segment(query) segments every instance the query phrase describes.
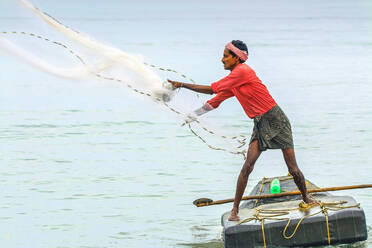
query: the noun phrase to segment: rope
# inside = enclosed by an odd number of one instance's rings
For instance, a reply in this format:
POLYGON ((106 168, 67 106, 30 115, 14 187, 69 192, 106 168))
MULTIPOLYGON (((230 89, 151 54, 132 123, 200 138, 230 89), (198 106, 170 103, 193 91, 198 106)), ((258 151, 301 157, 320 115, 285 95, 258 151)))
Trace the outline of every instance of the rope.
MULTIPOLYGON (((157 102, 162 104, 172 112, 178 115, 186 116, 186 114, 179 111, 175 109, 158 97, 155 97, 151 94, 140 90, 136 88, 130 84, 120 79, 111 77, 107 77, 103 75, 98 73, 93 73, 97 77, 109 81, 115 81, 124 84, 125 86, 138 94, 150 97, 157 102)), ((79 60, 82 64, 86 65, 86 62, 75 52, 63 43, 55 41, 33 33, 13 31, 9 32, 5 31, 1 31, 0 34, 15 34, 28 36, 42 40, 64 48, 71 54, 79 60)), ((225 139, 230 139, 235 141, 240 144, 235 148, 238 149, 246 145, 246 140, 247 138, 243 135, 239 135, 230 137, 225 135, 219 135, 213 131, 203 126, 199 120, 194 120, 203 130, 212 135, 225 139)), ((191 127, 190 123, 188 123, 188 127, 191 132, 211 149, 221 151, 227 152, 233 154, 242 156, 245 161, 246 157, 246 153, 244 150, 240 151, 233 151, 219 147, 215 147, 211 145, 203 138, 191 127)), ((155 68, 159 70, 171 72, 175 73, 192 82, 195 84, 195 81, 183 74, 176 71, 172 69, 164 68, 152 64, 144 63, 144 64, 151 67, 155 68)), ((52 18, 60 24, 73 31, 79 34, 79 32, 74 30, 63 24, 51 16, 44 12, 47 15, 52 18)))
POLYGON ((249 222, 253 220, 261 221, 262 236, 264 245, 266 248, 266 239, 264 229, 264 220, 287 220, 287 223, 283 230, 282 234, 285 239, 290 239, 294 237, 303 220, 309 217, 314 216, 321 213, 325 216, 325 221, 327 232, 328 245, 332 244, 331 243, 329 224, 329 220, 328 211, 338 211, 349 208, 360 207, 359 203, 354 205, 346 206, 340 206, 348 202, 347 201, 329 202, 323 202, 319 201, 319 204, 315 204, 311 205, 301 202, 297 208, 287 209, 266 209, 254 208, 255 212, 252 217, 243 220, 237 223, 237 225, 249 222), (316 206, 320 206, 320 211, 310 214, 303 216, 296 225, 294 231, 289 235, 286 234, 288 228, 291 222, 291 219, 287 217, 285 218, 277 218, 282 216, 289 215, 291 211, 300 211, 307 210, 316 206))
MULTIPOLYGON (((259 194, 257 195, 261 195, 263 187, 266 182, 265 183, 266 178, 264 176, 261 181, 261 186, 260 187, 259 194)), ((256 199, 254 206, 254 208, 256 208, 259 200, 260 199, 256 199)))
POLYGON ((224 151, 233 154, 240 155, 238 154, 242 155, 244 161, 245 159, 246 161, 246 153, 243 151, 231 151, 223 148, 215 147, 211 145, 207 142, 199 135, 193 130, 189 122, 188 124, 189 130, 204 143, 211 149, 215 150, 224 151))
POLYGON ((263 234, 264 247, 266 247, 266 241, 264 229, 264 218, 261 222, 262 236, 263 234))
POLYGON ((67 46, 62 43, 55 41, 51 40, 48 38, 43 37, 39 35, 37 35, 33 33, 21 32, 13 31, 9 32, 5 31, 1 31, 0 33, 3 34, 15 34, 26 35, 43 40, 47 42, 52 43, 59 46, 63 47, 65 49, 75 57, 84 65, 86 65, 85 61, 76 53, 71 49, 67 46))
MULTIPOLYGON (((269 183, 271 183, 273 179, 278 179, 280 181, 292 180, 293 178, 293 176, 289 174, 288 173, 288 177, 278 178, 277 177, 269 178, 263 177, 261 181, 261 184, 260 189, 258 195, 261 195, 262 193, 263 188, 264 184, 269 183)), ((256 199, 254 206, 254 208, 257 207, 257 206, 259 199, 256 199)))
POLYGON ((268 178, 263 177, 263 180, 265 180, 264 184, 265 183, 270 183, 273 181, 271 180, 278 179, 279 181, 283 181, 292 180, 293 178, 293 176, 289 174, 285 177, 280 178, 276 177, 268 178))

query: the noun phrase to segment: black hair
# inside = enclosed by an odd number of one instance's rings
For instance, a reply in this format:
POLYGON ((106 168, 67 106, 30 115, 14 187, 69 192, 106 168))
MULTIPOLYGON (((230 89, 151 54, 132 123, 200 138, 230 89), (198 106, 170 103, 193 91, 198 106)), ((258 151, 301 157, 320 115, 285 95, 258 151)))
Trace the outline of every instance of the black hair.
MULTIPOLYGON (((247 46, 243 41, 239 40, 232 40, 232 44, 239 49, 243 51, 246 51, 248 55, 248 50, 247 46)), ((230 49, 229 52, 233 57, 237 57, 237 56, 234 52, 233 53, 230 49)), ((246 62, 241 59, 239 59, 240 64, 241 63, 243 63, 246 62)))

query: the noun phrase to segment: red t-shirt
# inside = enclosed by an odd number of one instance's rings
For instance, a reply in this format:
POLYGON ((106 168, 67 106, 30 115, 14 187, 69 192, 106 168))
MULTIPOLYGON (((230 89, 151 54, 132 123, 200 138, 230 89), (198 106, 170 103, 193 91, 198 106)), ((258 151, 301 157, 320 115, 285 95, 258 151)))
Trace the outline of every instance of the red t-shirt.
POLYGON ((217 108, 221 102, 233 96, 237 98, 247 115, 251 118, 265 113, 277 104, 276 103, 268 91, 266 87, 257 76, 255 72, 247 64, 238 64, 229 75, 222 79, 211 84, 213 92, 217 94, 215 97, 206 102, 214 108, 217 108))

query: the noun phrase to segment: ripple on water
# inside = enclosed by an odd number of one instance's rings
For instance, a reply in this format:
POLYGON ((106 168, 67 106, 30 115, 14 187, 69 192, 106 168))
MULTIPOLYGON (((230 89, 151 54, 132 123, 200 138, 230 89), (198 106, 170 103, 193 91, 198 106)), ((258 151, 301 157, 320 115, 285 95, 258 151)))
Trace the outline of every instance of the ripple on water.
POLYGON ((133 237, 133 234, 129 232, 120 232, 115 235, 110 236, 110 238, 126 240, 129 239, 127 240, 135 239, 135 237, 133 237))
POLYGON ((59 126, 51 124, 45 124, 41 123, 43 124, 25 124, 17 125, 13 125, 13 127, 26 128, 58 128, 59 126))
POLYGON ((42 227, 47 229, 57 231, 55 230, 64 231, 69 231, 73 230, 74 226, 75 225, 69 224, 60 224, 56 225, 43 225, 42 227))

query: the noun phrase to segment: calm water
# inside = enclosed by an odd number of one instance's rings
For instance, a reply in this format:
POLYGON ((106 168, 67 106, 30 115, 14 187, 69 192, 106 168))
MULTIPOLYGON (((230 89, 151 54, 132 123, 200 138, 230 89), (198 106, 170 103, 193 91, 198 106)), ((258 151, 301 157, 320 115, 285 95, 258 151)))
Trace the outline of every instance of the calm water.
MULTIPOLYGON (((223 247, 220 237, 220 215, 231 208, 231 204, 197 209, 191 204, 194 199, 204 197, 215 199, 231 198, 234 194, 236 179, 243 161, 237 156, 211 150, 190 133, 173 114, 147 100, 140 99, 121 85, 105 84, 92 80, 77 82, 60 79, 44 74, 1 52, 0 95, 0 247, 223 247)), ((372 111, 372 62, 372 1, 238 1, 234 4, 224 1, 102 1, 94 0, 58 1, 34 0, 35 4, 67 24, 126 51, 143 55, 146 61, 181 71, 202 84, 208 84, 226 75, 220 60, 224 44, 233 39, 241 39, 247 43, 250 53, 248 64, 253 67, 292 122, 298 162, 306 177, 319 186, 334 186, 371 183, 372 111)), ((203 118, 205 123, 221 133, 251 135, 252 124, 236 100, 229 100, 203 118)), ((36 27, 34 20, 12 0, 2 0, 0 4, 1 30, 36 31, 47 34, 46 26, 36 27)), ((280 151, 269 151, 262 155, 249 181, 248 190, 264 176, 269 177, 287 173, 280 151)), ((365 210, 368 225, 372 227, 372 194, 370 189, 340 192, 335 194, 352 194, 365 210)), ((221 142, 211 136, 212 141, 221 142)))

